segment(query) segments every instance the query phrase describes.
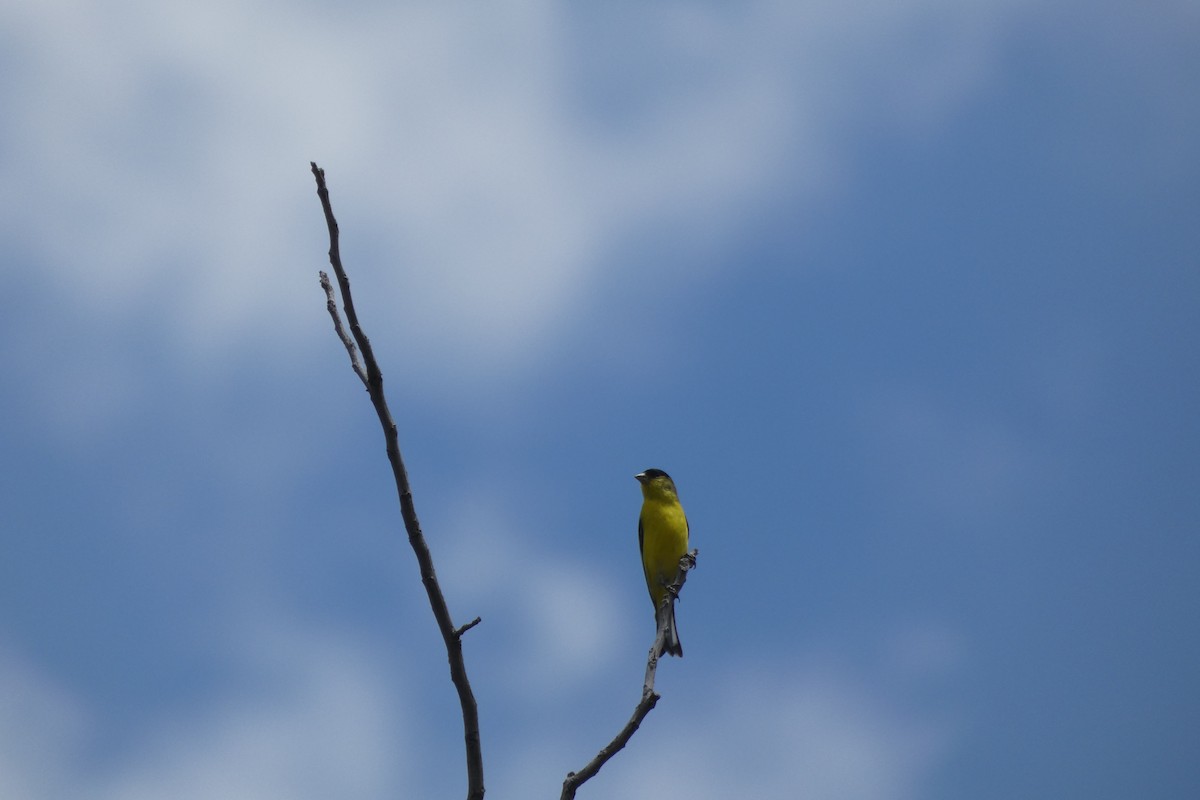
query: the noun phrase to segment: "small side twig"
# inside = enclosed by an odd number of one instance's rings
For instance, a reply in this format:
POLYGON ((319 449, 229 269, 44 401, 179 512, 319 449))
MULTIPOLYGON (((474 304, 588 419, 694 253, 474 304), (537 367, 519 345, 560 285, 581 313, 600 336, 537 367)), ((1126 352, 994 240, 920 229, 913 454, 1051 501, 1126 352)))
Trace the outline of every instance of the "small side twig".
POLYGON ((332 209, 323 171, 314 162, 310 162, 329 233, 330 242, 329 259, 337 278, 345 314, 353 341, 347 336, 340 319, 331 284, 323 272, 321 277, 334 327, 350 356, 355 373, 363 380, 384 432, 388 459, 393 471, 406 532, 418 562, 422 581, 447 652, 452 682, 457 689, 463 718, 468 784, 467 800, 481 800, 484 796, 483 767, 477 705, 466 672, 461 639, 464 632, 480 622, 478 618, 460 628, 455 627, 435 573, 431 554, 416 514, 407 472, 400 452, 397 429, 384 395, 382 375, 369 340, 359 323, 350 289, 350 283, 340 259, 339 230, 332 209), (362 355, 362 365, 356 357, 355 344, 362 355))
MULTIPOLYGON (((344 328, 336 301, 333 287, 326 272, 319 271, 320 284, 325 292, 327 300, 327 310, 332 319, 336 334, 342 342, 347 351, 351 361, 352 368, 366 386, 368 383, 368 377, 359 360, 357 347, 344 328)), ((333 234, 336 235, 336 227, 333 234)), ((332 223, 336 226, 336 222, 332 223)))
MULTIPOLYGON (((564 781, 560 800, 573 800, 579 787, 598 773, 603 766, 627 744, 648 714, 656 705, 661 696, 653 690, 659 653, 667 635, 670 615, 659 614, 655 640, 649 652, 641 699, 636 705, 631 718, 611 742, 602 748, 597 755, 580 770, 569 773, 564 781)), ((693 550, 680 559, 679 566, 675 579, 668 587, 663 603, 673 603, 681 591, 690 570, 695 568, 698 550, 693 550)))
POLYGON ((465 624, 455 629, 454 634, 461 639, 461 636, 481 622, 481 617, 477 617, 465 624))

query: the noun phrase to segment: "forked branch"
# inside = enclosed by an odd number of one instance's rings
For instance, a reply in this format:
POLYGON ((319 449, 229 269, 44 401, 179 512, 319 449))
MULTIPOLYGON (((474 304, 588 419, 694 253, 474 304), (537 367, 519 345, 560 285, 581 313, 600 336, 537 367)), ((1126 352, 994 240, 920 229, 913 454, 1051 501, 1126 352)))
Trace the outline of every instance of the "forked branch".
POLYGON ((463 718, 468 784, 467 800, 482 800, 485 792, 477 705, 467 675, 462 649, 461 635, 479 622, 478 618, 460 627, 455 627, 436 576, 431 555, 416 514, 406 469, 399 449, 397 429, 385 399, 382 376, 369 341, 358 320, 351 293, 349 280, 341 263, 338 226, 332 210, 324 173, 314 162, 310 162, 328 229, 330 242, 329 259, 337 279, 343 306, 352 340, 342 325, 331 283, 323 271, 320 275, 335 330, 350 356, 352 367, 366 387, 384 432, 388 459, 393 471, 404 524, 410 544, 417 558, 421 577, 437 624, 446 646, 452 681, 458 692, 463 718), (356 347, 362 358, 361 365, 356 352, 356 347))

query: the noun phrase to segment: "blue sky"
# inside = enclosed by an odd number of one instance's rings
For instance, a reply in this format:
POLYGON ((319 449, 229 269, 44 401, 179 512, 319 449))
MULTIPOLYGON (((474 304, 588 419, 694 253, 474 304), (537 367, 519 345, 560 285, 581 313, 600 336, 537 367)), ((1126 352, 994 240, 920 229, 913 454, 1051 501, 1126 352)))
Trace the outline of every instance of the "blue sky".
POLYGON ((701 555, 678 612, 686 655, 659 670, 660 704, 634 739, 579 796, 838 798, 1185 797, 1200 791, 1200 492, 1200 149, 1200 17, 1193 3, 1032 3, 1019 0, 620 5, 588 10, 547 3, 433 7, 252 1, 203 4, 42 2, 0 8, 0 230, 4 289, 0 443, 0 797, 46 799, 459 797, 464 785, 457 704, 399 517, 375 416, 332 331, 316 279, 328 246, 308 162, 326 167, 362 319, 381 360, 422 520, 456 621, 484 617, 465 644, 480 709, 489 797, 548 796, 619 729, 636 703, 654 622, 636 558, 637 470, 657 465, 676 477, 701 555))

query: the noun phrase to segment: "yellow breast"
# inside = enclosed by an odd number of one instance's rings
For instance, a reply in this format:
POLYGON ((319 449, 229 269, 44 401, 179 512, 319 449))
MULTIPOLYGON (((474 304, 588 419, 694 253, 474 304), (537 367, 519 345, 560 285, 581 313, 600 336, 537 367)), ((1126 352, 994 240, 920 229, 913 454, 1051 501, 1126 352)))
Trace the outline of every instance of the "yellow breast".
POLYGON ((679 559, 688 552, 688 526, 684 510, 678 502, 661 502, 647 498, 643 506, 641 516, 643 565, 650 595, 656 607, 660 603, 664 592, 663 583, 670 583, 676 575, 679 559))

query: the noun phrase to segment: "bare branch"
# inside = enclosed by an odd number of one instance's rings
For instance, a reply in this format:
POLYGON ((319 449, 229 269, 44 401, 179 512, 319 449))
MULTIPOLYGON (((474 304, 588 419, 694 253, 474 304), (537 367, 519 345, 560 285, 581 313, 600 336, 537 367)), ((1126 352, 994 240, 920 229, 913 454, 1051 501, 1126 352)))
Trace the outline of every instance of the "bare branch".
MULTIPOLYGON (((656 620, 658 625, 655 639, 649 654, 642 695, 653 693, 655 676, 659 654, 663 652, 673 614, 665 613, 657 613, 656 620)), ((699 549, 694 549, 681 557, 674 581, 666 586, 666 591, 660 604, 660 611, 664 611, 668 604, 673 605, 678 598, 690 570, 695 568, 699 549)))
MULTIPOLYGON (((579 787, 597 774, 607 761, 624 748, 650 711, 661 697, 653 690, 659 653, 667 636, 670 614, 655 614, 658 621, 655 640, 649 651, 642 696, 635 708, 631 718, 611 742, 600 750, 596 757, 578 771, 569 773, 564 781, 560 800, 573 800, 579 787)), ((664 606, 676 600, 686 580, 688 571, 695 568, 698 550, 693 550, 681 558, 675 580, 668 586, 662 602, 664 606)))
POLYGON ((460 637, 472 628, 479 624, 481 622, 481 618, 477 616, 477 617, 455 630, 455 635, 460 637))
POLYGON ((609 744, 602 748, 595 758, 579 771, 569 773, 564 781, 560 800, 574 800, 578 787, 596 775, 604 764, 625 746, 636 731, 645 717, 661 697, 657 693, 651 692, 644 695, 635 708, 632 718, 609 744))
POLYGON ((393 471, 403 519, 409 541, 418 561, 421 578, 447 651, 452 681, 458 692, 463 718, 468 783, 467 800, 482 800, 485 792, 477 705, 467 675, 462 651, 461 634, 478 623, 478 618, 459 629, 455 627, 435 573, 431 555, 416 514, 408 477, 399 447, 397 430, 384 395, 383 380, 369 340, 359 324, 350 289, 350 283, 340 259, 339 230, 331 206, 324 173, 314 162, 310 162, 329 231, 330 242, 329 259, 337 278, 347 323, 363 359, 363 367, 357 363, 353 347, 340 326, 332 290, 327 277, 323 275, 322 285, 331 304, 335 328, 350 354, 353 368, 366 385, 384 433, 388 459, 393 471))
POLYGON ((356 346, 354 342, 345 331, 335 297, 333 288, 328 276, 324 271, 319 271, 320 283, 326 294, 327 300, 327 310, 332 319, 336 334, 343 343, 350 357, 352 368, 366 386, 368 382, 367 374, 360 363, 356 346))

